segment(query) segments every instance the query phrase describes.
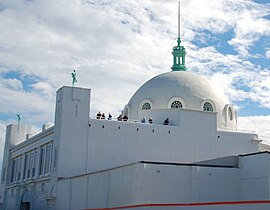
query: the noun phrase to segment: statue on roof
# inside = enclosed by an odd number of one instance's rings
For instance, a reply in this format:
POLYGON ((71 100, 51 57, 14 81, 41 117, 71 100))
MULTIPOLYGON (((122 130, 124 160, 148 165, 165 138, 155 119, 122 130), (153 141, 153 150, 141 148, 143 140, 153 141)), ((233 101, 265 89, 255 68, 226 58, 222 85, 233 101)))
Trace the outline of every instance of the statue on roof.
POLYGON ((20 123, 20 122, 22 118, 21 119, 21 114, 19 113, 15 114, 17 115, 17 120, 19 125, 20 123))
POLYGON ((74 85, 77 81, 76 75, 76 71, 74 69, 72 73, 71 72, 72 80, 72 86, 74 86, 74 85))

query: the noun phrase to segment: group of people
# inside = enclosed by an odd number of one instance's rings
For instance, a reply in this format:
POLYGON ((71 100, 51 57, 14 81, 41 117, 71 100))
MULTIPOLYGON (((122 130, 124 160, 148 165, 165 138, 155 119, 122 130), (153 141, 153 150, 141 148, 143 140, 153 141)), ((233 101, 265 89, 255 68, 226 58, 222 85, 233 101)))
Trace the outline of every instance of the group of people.
MULTIPOLYGON (((128 121, 128 117, 126 115, 122 116, 121 113, 117 118, 118 121, 128 121)), ((105 113, 100 114, 102 113, 99 111, 96 116, 96 119, 106 119, 105 113)), ((112 116, 109 112, 108 117, 107 119, 109 120, 112 120, 112 116)))
MULTIPOLYGON (((118 121, 128 121, 128 116, 126 115, 122 116, 122 114, 120 114, 117 118, 118 121)), ((100 114, 102 113, 99 111, 96 116, 96 119, 104 119, 106 118, 104 113, 100 114)), ((163 125, 169 125, 169 118, 166 118, 163 123, 163 125)), ((153 124, 153 120, 150 116, 148 119, 148 123, 153 124)), ((146 123, 146 120, 144 116, 141 120, 141 123, 146 123)), ((109 112, 108 118, 106 119, 111 120, 112 120, 112 116, 109 112)))
MULTIPOLYGON (((169 125, 169 118, 166 118, 163 123, 163 125, 169 125)), ((153 122, 153 120, 150 116, 148 119, 148 123, 152 124, 153 122)), ((144 116, 141 120, 141 123, 146 123, 146 120, 144 116)))
POLYGON ((119 121, 127 121, 128 119, 128 118, 125 114, 122 118, 122 115, 120 114, 117 119, 119 121))
MULTIPOLYGON (((152 118, 150 116, 148 119, 148 123, 152 124, 153 122, 152 118)), ((141 123, 146 123, 146 120, 144 116, 141 120, 141 123)))
MULTIPOLYGON (((105 113, 100 114, 102 113, 99 111, 96 116, 96 119, 103 119, 107 118, 105 117, 105 113)), ((106 119, 111 120, 112 120, 112 116, 109 112, 108 118, 106 119)))

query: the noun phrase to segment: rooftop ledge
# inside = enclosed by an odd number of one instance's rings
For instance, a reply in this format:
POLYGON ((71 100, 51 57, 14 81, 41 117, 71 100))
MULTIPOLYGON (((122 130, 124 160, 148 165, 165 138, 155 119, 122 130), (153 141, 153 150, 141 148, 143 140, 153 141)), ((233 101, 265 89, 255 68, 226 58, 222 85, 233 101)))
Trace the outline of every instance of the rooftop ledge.
POLYGON ((47 123, 42 126, 41 130, 39 130, 34 133, 27 133, 24 140, 23 138, 22 141, 14 146, 12 149, 13 150, 19 149, 20 147, 24 145, 24 146, 43 137, 45 136, 43 135, 50 135, 48 134, 53 133, 54 128, 54 124, 52 123, 47 123))

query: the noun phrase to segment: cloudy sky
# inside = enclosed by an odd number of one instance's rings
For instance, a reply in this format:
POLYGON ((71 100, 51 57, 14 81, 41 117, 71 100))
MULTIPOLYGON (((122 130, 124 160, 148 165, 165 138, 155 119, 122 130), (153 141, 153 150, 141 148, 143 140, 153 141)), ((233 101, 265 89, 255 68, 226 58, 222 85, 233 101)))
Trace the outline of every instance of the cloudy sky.
MULTIPOLYGON (((73 69, 77 69, 78 86, 92 88, 91 111, 92 118, 100 110, 106 113, 111 112, 114 117, 119 114, 134 92, 146 81, 156 75, 170 71, 172 64, 171 49, 176 44, 177 32, 177 0, 14 0, 0 0, 0 155, 2 156, 5 126, 16 121, 16 112, 22 113, 22 123, 33 124, 36 128, 47 122, 53 122, 54 114, 55 91, 63 85, 71 85, 71 73, 73 69)), ((186 63, 189 70, 209 78, 220 90, 224 91, 231 102, 238 110, 238 123, 240 129, 257 131, 264 138, 270 138, 270 0, 181 0, 181 31, 182 43, 187 49, 186 63)))

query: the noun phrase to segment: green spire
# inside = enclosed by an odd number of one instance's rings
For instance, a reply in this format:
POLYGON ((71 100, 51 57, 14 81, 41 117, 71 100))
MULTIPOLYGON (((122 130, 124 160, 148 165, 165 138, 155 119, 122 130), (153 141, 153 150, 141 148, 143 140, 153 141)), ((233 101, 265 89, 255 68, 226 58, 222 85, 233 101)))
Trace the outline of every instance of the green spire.
POLYGON ((174 47, 173 48, 173 53, 172 51, 173 57, 173 66, 171 67, 172 71, 186 71, 187 69, 185 65, 185 58, 186 52, 184 47, 179 44, 181 44, 180 33, 180 0, 178 3, 178 37, 177 41, 178 45, 174 47))
POLYGON ((185 65, 185 58, 186 52, 184 47, 180 45, 181 41, 180 37, 179 36, 177 40, 178 44, 178 45, 174 47, 173 48, 173 53, 172 51, 173 57, 173 66, 171 67, 172 71, 186 71, 187 69, 185 65))

